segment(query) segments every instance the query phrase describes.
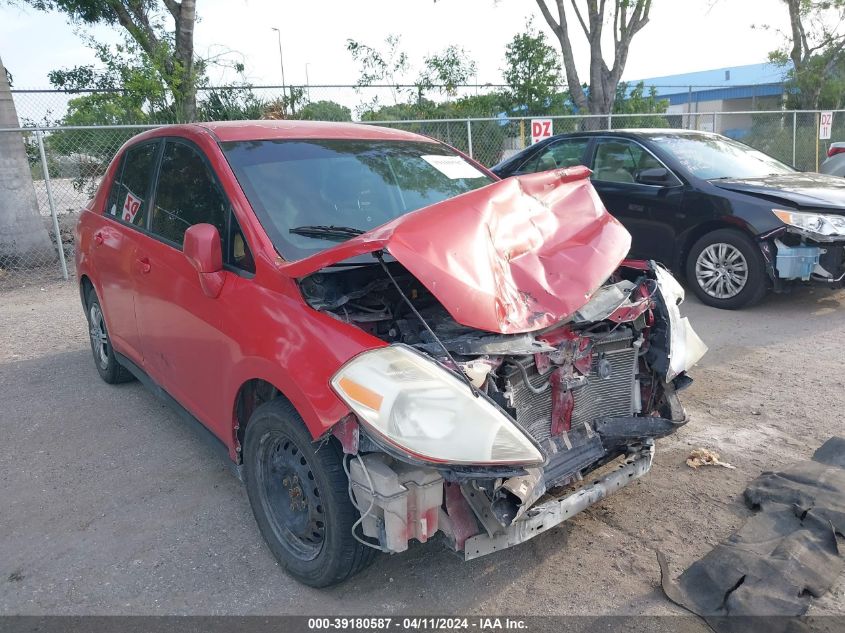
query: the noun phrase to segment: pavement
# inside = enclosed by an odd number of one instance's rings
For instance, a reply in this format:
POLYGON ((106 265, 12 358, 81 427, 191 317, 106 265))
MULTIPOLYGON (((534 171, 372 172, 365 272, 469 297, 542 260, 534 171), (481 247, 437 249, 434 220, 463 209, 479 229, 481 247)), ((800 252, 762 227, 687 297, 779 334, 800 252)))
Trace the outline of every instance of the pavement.
MULTIPOLYGON (((77 293, 72 284, 50 283, 0 292, 0 613, 7 614, 252 614, 567 614, 594 615, 683 614, 660 592, 656 549, 666 552, 675 575, 731 533, 750 515, 741 497, 747 483, 763 471, 808 456, 829 436, 843 433, 845 332, 845 292, 803 288, 789 295, 770 297, 755 308, 739 312, 714 311, 689 298, 683 308, 711 351, 692 373, 695 383, 681 395, 692 421, 676 435, 659 441, 655 467, 646 477, 569 521, 523 545, 467 563, 437 543, 415 544, 404 555, 380 556, 369 569, 337 587, 319 591, 297 584, 280 569, 259 536, 244 490, 220 456, 172 411, 136 382, 115 386, 103 384, 94 368, 77 293), (683 463, 689 451, 700 446, 716 451, 737 470, 711 467, 692 470, 683 463)), ((845 614, 845 578, 814 604, 811 614, 845 614)))

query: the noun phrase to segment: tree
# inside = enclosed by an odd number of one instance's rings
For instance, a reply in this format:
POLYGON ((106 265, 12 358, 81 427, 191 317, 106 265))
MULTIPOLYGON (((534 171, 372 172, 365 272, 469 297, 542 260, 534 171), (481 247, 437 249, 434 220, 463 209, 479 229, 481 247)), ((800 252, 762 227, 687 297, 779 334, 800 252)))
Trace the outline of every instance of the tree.
MULTIPOLYGON (((359 66, 359 78, 355 85, 361 87, 384 84, 390 87, 395 107, 406 105, 405 100, 412 96, 420 108, 426 100, 426 93, 435 88, 449 97, 456 97, 458 86, 467 83, 476 71, 476 62, 470 58, 464 49, 452 44, 439 53, 426 56, 423 62, 423 67, 413 85, 402 84, 410 66, 409 57, 401 48, 401 37, 391 33, 384 41, 384 51, 350 39, 347 42, 347 49, 359 66)), ((377 97, 359 107, 359 113, 378 110, 381 106, 377 97)))
MULTIPOLYGON (((25 146, 21 134, 0 131, 0 265, 13 267, 37 265, 52 261, 55 255, 49 236, 40 215, 25 146)), ((0 129, 20 127, 11 93, 10 78, 0 58, 0 129)))
POLYGON ((580 28, 589 43, 590 53, 589 88, 585 90, 577 71, 565 0, 555 0, 558 18, 554 17, 548 5, 548 0, 536 0, 543 16, 559 41, 568 88, 573 101, 579 110, 595 114, 606 114, 611 112, 618 84, 623 73, 632 39, 648 22, 651 0, 612 0, 613 10, 612 15, 607 13, 607 0, 570 0, 569 4, 580 28), (603 31, 607 25, 612 27, 613 61, 610 68, 605 60, 602 47, 606 38, 603 31))
POLYGON ((457 87, 469 83, 470 78, 477 72, 477 64, 467 53, 463 48, 455 45, 449 45, 443 52, 427 56, 424 60, 424 67, 416 83, 421 93, 436 87, 449 97, 455 97, 457 93, 457 87))
MULTIPOLYGON (((354 61, 358 62, 360 67, 359 76, 356 86, 361 87, 370 86, 376 83, 384 83, 390 85, 395 105, 400 102, 400 92, 399 85, 404 74, 408 69, 408 55, 400 49, 401 37, 392 33, 385 38, 385 51, 380 51, 375 48, 351 39, 347 39, 347 49, 350 53, 354 61)), ((373 101, 373 106, 377 105, 377 101, 373 101)))
POLYGON ((786 66, 791 65, 788 71, 792 105, 802 109, 817 109, 821 107, 839 108, 842 104, 845 87, 845 32, 840 28, 845 20, 845 0, 781 0, 788 8, 790 26, 789 33, 785 34, 787 45, 769 54, 771 61, 786 66))
POLYGON ((349 108, 332 101, 324 100, 306 104, 300 110, 297 118, 307 120, 334 121, 344 122, 345 121, 352 121, 351 112, 349 108))
POLYGON ((621 119, 620 126, 630 128, 653 127, 670 127, 668 121, 665 117, 649 116, 640 116, 638 115, 660 114, 665 113, 669 105, 668 99, 658 99, 656 87, 651 86, 647 91, 642 81, 631 87, 627 82, 619 82, 617 86, 617 93, 613 108, 613 115, 622 115, 617 120, 621 119))
POLYGON ((516 34, 506 47, 505 58, 506 66, 503 70, 504 78, 509 87, 508 94, 513 106, 520 112, 529 115, 550 113, 558 86, 561 82, 560 67, 555 50, 547 43, 545 35, 534 28, 533 22, 529 19, 523 33, 516 34))
POLYGON ((194 121, 196 117, 197 102, 196 97, 198 75, 203 75, 202 62, 198 65, 195 59, 193 38, 196 19, 196 0, 20 0, 39 10, 46 11, 56 10, 66 14, 73 22, 86 25, 99 24, 120 25, 153 63, 168 89, 173 100, 178 119, 184 122, 194 121), (173 21, 173 28, 170 32, 163 26, 168 17, 173 21))

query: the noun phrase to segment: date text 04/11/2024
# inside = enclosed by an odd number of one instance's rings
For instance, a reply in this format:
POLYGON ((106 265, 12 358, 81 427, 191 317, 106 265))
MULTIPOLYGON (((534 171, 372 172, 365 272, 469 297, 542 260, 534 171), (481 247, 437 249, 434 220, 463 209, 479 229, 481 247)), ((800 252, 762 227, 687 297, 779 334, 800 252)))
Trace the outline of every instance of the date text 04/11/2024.
POLYGON ((332 618, 308 618, 308 630, 371 630, 375 631, 392 629, 409 630, 430 630, 434 631, 469 630, 491 631, 496 630, 526 630, 526 623, 523 619, 503 617, 479 617, 475 618, 447 617, 409 617, 401 618, 379 617, 357 617, 351 618, 336 617, 332 618))

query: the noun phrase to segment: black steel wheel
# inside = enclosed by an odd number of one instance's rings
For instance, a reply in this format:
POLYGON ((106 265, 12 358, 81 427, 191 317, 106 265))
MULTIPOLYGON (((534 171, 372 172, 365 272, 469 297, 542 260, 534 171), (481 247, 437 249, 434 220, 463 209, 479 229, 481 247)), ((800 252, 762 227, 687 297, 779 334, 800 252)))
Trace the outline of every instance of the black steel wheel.
POLYGON ((247 424, 243 449, 245 482, 250 503, 260 530, 271 551, 282 566, 299 581, 314 587, 324 587, 339 583, 364 568, 374 557, 376 550, 362 544, 352 536, 352 527, 359 515, 348 495, 348 480, 343 469, 343 454, 334 440, 315 444, 300 417, 291 404, 281 397, 257 407, 247 424))
POLYGON ((325 541, 325 513, 320 497, 320 491, 308 461, 293 439, 282 431, 272 430, 259 443, 257 459, 257 485, 262 511, 267 517, 274 536, 292 555, 302 560, 312 560, 318 556, 325 541))

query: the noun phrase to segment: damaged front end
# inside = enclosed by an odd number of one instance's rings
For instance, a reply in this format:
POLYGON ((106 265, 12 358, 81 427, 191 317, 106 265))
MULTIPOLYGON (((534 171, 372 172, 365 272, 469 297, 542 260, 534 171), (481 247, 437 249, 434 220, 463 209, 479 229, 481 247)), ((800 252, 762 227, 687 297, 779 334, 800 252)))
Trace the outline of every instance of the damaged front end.
MULTIPOLYGON (((673 432, 688 421, 676 393, 691 382, 685 372, 707 349, 677 311, 683 292, 668 272, 652 262, 624 265, 567 322, 529 334, 505 335, 480 332, 456 323, 410 274, 394 273, 403 292, 414 299, 439 342, 411 314, 394 314, 392 306, 401 305, 388 284, 375 280, 360 287, 368 292, 333 309, 336 316, 370 331, 392 345, 359 355, 337 373, 332 386, 355 412, 334 429, 351 459, 350 476, 354 499, 361 512, 363 533, 389 552, 405 551, 410 537, 425 541, 441 530, 468 559, 520 543, 563 521, 646 473, 651 465, 654 440, 673 432), (621 457, 623 462, 606 476, 583 486, 585 476, 621 457), (457 378, 459 371, 470 381, 472 388, 457 378)), ((304 280, 303 292, 314 300, 314 287, 326 284, 325 278, 304 280)))
POLYGON ((460 201, 474 213, 452 207, 449 219, 463 221, 465 238, 432 229, 439 205, 416 213, 413 221, 351 240, 308 264, 293 263, 303 296, 310 306, 372 335, 380 344, 350 359, 334 376, 331 387, 352 412, 331 430, 346 452, 351 499, 362 514, 355 527, 374 545, 387 552, 404 552, 410 539, 426 541, 440 531, 467 560, 523 542, 556 525, 646 473, 651 466, 655 439, 672 433, 688 421, 676 393, 692 382, 685 372, 707 349, 678 311, 684 291, 667 271, 653 262, 621 261, 629 242, 625 231, 602 208, 583 171, 554 182, 548 174, 493 185, 442 204, 460 201), (376 252, 378 263, 323 269, 342 255, 360 254, 367 247, 376 252), (531 203, 528 221, 514 221, 526 198, 531 203), (585 478, 605 466, 610 472, 585 484, 585 478), (469 302, 463 289, 470 285, 478 291, 469 302))
POLYGON ((845 283, 845 217, 828 213, 802 212, 789 209, 772 209, 773 214, 783 222, 783 226, 760 237, 760 243, 769 276, 775 291, 783 291, 787 283, 800 281, 811 282, 833 288, 841 288, 845 283))

